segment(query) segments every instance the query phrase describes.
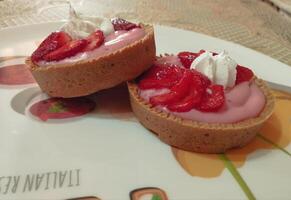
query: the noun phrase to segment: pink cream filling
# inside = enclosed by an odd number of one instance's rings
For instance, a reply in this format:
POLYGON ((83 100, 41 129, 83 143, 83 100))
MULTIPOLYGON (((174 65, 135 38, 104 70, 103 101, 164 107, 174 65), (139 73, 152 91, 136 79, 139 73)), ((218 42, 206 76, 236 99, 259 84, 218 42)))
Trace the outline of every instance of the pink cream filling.
MULTIPOLYGON (((157 106, 157 108, 164 111, 186 119, 189 119, 202 122, 213 123, 233 123, 237 122, 254 117, 257 117, 263 109, 266 102, 265 97, 261 90, 252 82, 243 82, 231 89, 225 91, 225 103, 223 107, 219 111, 215 112, 202 112, 198 110, 194 109, 187 112, 173 112, 169 111, 166 107, 161 106, 157 106)), ((139 90, 139 94, 142 98, 148 102, 151 97, 161 94, 168 93, 170 89, 150 89, 148 90, 139 90)), ((172 57, 169 59, 174 60, 174 58, 172 57)), ((175 61, 177 64, 178 60, 175 61)), ((162 61, 158 61, 159 63, 162 61)))
POLYGON ((54 65, 58 64, 71 63, 76 62, 82 60, 90 60, 98 58, 109 54, 130 44, 144 37, 145 36, 145 32, 143 29, 139 28, 134 28, 134 29, 127 31, 116 31, 106 36, 104 44, 92 51, 90 51, 79 53, 74 56, 58 61, 47 62, 45 61, 41 61, 37 64, 40 66, 54 65))

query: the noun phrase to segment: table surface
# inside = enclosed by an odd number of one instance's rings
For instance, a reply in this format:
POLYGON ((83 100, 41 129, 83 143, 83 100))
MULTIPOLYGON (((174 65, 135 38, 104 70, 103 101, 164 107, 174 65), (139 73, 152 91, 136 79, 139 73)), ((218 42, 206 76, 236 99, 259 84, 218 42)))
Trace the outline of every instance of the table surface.
MULTIPOLYGON (((151 23, 167 25, 194 31, 237 43, 263 53, 291 66, 291 17, 274 6, 271 6, 271 2, 275 0, 219 0, 215 1, 211 0, 110 0, 70 0, 77 11, 87 15, 93 15, 109 17, 116 16, 122 17, 131 20, 141 21, 147 23, 151 23)), ((21 25, 63 20, 68 18, 68 5, 60 0, 53 0, 49 1, 39 0, 34 1, 24 0, 0 0, 0 29, 3 28, 21 25)), ((291 0, 276 0, 284 2, 291 6, 291 0)))

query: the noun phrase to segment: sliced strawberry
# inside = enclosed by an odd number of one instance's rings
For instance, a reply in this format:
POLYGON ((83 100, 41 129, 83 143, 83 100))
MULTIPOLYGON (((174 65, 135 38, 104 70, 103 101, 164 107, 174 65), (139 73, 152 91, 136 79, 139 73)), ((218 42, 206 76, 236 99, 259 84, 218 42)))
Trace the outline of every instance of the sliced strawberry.
POLYGON ((36 62, 42 60, 45 55, 59 48, 72 40, 72 39, 66 32, 62 32, 54 32, 49 35, 39 46, 34 52, 33 52, 31 57, 33 62, 36 62))
POLYGON ((236 71, 237 69, 236 80, 235 85, 236 83, 236 85, 242 82, 251 80, 252 79, 254 75, 252 71, 253 70, 251 70, 248 68, 238 65, 237 64, 236 71))
POLYGON ((125 20, 120 18, 115 18, 111 20, 112 25, 114 26, 114 30, 116 31, 123 30, 127 30, 127 31, 132 29, 135 28, 140 28, 140 26, 125 20))
POLYGON ((103 32, 100 30, 98 30, 94 32, 89 35, 86 39, 88 41, 88 45, 82 50, 85 51, 90 51, 101 46, 104 42, 105 38, 103 32))
POLYGON ((207 76, 206 76, 194 69, 191 70, 193 74, 194 85, 196 85, 196 88, 200 88, 199 89, 204 91, 211 83, 211 82, 208 78, 207 76))
POLYGON ((142 89, 151 89, 156 88, 154 89, 165 88, 170 88, 174 85, 178 83, 182 76, 184 71, 185 70, 179 67, 164 65, 155 65, 143 76, 141 81, 139 83, 139 87, 142 89))
POLYGON ((54 51, 44 56, 44 60, 49 61, 56 61, 69 57, 76 55, 77 53, 82 51, 86 46, 88 43, 88 41, 84 39, 79 39, 81 40, 75 40, 70 42, 66 44, 54 51))
POLYGON ((60 32, 54 32, 49 35, 39 46, 41 48, 46 46, 52 43, 54 43, 56 46, 58 48, 71 41, 72 40, 71 36, 67 33, 63 31, 58 31, 60 32))
POLYGON ((160 69, 156 74, 156 78, 160 80, 167 78, 173 80, 177 80, 181 79, 185 70, 183 68, 175 66, 167 65, 163 64, 165 65, 157 66, 161 68, 160 69))
POLYGON ((144 89, 142 90, 149 89, 155 89, 170 88, 178 82, 178 80, 164 79, 160 80, 148 78, 149 79, 144 79, 140 81, 138 85, 140 89, 144 89))
POLYGON ((193 77, 191 71, 190 72, 189 70, 184 72, 182 77, 179 82, 170 89, 171 91, 168 93, 160 95, 155 96, 150 98, 150 103, 154 105, 166 105, 171 104, 186 96, 190 86, 193 79, 193 77))
POLYGON ((205 92, 206 88, 210 85, 211 81, 205 76, 199 72, 195 70, 191 70, 192 76, 192 80, 191 85, 189 89, 190 89, 187 96, 185 98, 178 102, 172 104, 168 106, 168 109, 172 111, 181 112, 186 112, 197 106, 200 104, 202 97, 205 92))
POLYGON ((187 52, 180 52, 178 55, 179 58, 184 67, 189 69, 193 61, 200 55, 205 52, 205 50, 201 50, 197 53, 187 52))
POLYGON ((225 101, 224 90, 223 86, 219 85, 210 85, 206 90, 203 97, 202 96, 201 104, 198 106, 196 108, 202 111, 209 112, 213 112, 219 110, 223 105, 225 101))
POLYGON ((176 102, 166 107, 170 110, 176 112, 185 112, 189 111, 196 106, 200 104, 202 98, 202 94, 203 94, 201 90, 193 85, 193 87, 191 87, 189 93, 185 98, 178 102, 176 102))
POLYGON ((159 71, 163 70, 163 66, 158 65, 154 65, 142 75, 142 79, 146 79, 148 78, 153 79, 157 79, 157 75, 159 71))
POLYGON ((180 52, 178 55, 179 58, 184 67, 189 69, 192 63, 198 56, 198 54, 197 53, 187 52, 180 52))

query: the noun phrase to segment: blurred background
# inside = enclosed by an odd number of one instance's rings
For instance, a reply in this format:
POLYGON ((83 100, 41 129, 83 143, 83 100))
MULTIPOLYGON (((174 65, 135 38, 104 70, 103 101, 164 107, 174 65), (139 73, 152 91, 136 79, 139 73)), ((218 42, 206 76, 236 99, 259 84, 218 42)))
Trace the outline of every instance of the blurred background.
MULTIPOLYGON (((159 24, 181 28, 194 31, 237 43, 261 52, 266 54, 287 64, 291 65, 291 0, 70 0, 71 4, 80 15, 110 17, 118 16, 133 21, 141 21, 145 23, 150 23, 159 24)), ((68 0, 37 0, 33 1, 29 0, 0 0, 0 29, 10 27, 22 25, 64 20, 68 19, 68 13, 69 9, 68 0)))

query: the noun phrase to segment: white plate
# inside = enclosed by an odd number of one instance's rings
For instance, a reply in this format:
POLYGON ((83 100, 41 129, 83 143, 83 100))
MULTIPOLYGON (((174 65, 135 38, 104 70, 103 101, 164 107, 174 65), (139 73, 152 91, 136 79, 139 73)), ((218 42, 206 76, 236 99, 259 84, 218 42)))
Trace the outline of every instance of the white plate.
MULTIPOLYGON (((155 187, 165 191, 169 199, 245 199, 248 192, 241 187, 229 170, 222 168, 222 173, 214 176, 197 174, 192 176, 178 163, 170 147, 162 143, 152 134, 138 123, 128 107, 126 95, 122 95, 125 99, 115 102, 109 100, 121 99, 113 92, 105 92, 89 97, 97 101, 96 109, 92 112, 81 117, 64 120, 51 120, 43 122, 30 115, 28 109, 30 105, 36 99, 44 97, 34 83, 25 85, 11 86, 0 86, 0 199, 62 199, 85 196, 96 196, 102 199, 129 199, 131 191, 139 188, 150 187, 155 187)), ((175 53, 186 50, 193 51, 204 49, 215 51, 227 50, 241 64, 252 68, 258 76, 275 83, 291 87, 291 68, 284 64, 269 57, 236 44, 196 33, 163 26, 155 26, 157 53, 175 53)), ((291 156, 281 150, 273 149, 258 150, 250 154, 242 166, 236 170, 248 186, 254 196, 259 199, 289 199, 291 195, 290 187, 291 183, 291 156)), ((60 26, 63 22, 58 22, 4 29, 0 31, 0 57, 15 56, 28 56, 36 47, 36 42, 41 40, 50 32, 60 26)), ((215 171, 216 167, 225 164, 229 167, 228 160, 224 162, 223 157, 197 154, 191 154, 181 151, 179 154, 189 166, 199 167, 201 159, 207 163, 203 170, 215 171)), ((24 58, 14 59, 0 63, 0 67, 23 62, 24 58)), ((290 152, 291 148, 288 142, 284 149, 290 152)), ((230 163, 236 163, 233 159, 230 163)), ((247 195, 251 199, 253 195, 247 195)), ((231 159, 231 154, 227 155, 231 159)))

